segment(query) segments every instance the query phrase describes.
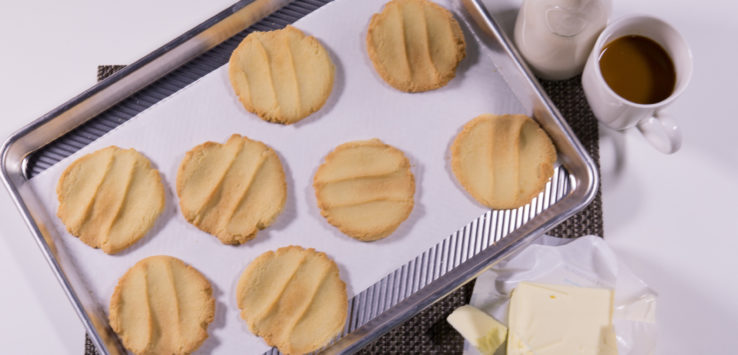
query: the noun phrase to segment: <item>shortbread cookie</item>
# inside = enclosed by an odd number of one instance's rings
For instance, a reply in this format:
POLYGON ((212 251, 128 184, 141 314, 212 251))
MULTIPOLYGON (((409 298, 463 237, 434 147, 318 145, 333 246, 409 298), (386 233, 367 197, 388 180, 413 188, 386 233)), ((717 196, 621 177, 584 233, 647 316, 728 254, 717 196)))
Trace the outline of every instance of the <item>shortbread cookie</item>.
POLYGON ((235 134, 224 144, 207 142, 196 147, 189 151, 181 163, 177 175, 176 188, 180 201, 180 209, 186 220, 200 229, 217 237, 222 243, 237 245, 253 239, 258 231, 270 225, 282 210, 286 200, 286 182, 283 167, 277 154, 265 144, 235 134))
POLYGON ((338 267, 326 254, 297 246, 290 246, 264 253, 251 262, 243 272, 237 285, 236 294, 237 304, 241 311, 241 316, 246 322, 250 331, 254 334, 263 338, 268 345, 277 347, 284 354, 300 354, 312 352, 324 346, 342 330, 346 320, 348 304, 345 283, 340 279, 338 267))
POLYGON ((465 56, 465 40, 460 27, 451 12, 428 0, 393 0, 385 5, 381 13, 374 14, 370 22, 366 40, 368 54, 377 72, 391 86, 404 92, 420 92, 440 88, 454 78, 456 69, 459 63, 465 56))
POLYGON ((543 190, 547 181, 553 174, 553 169, 556 159, 556 151, 549 137, 532 119, 524 115, 499 115, 483 114, 467 123, 455 139, 451 148, 452 154, 451 163, 454 174, 464 189, 483 205, 496 209, 507 209, 516 208, 526 204, 543 190))
POLYGON ((401 151, 376 139, 364 141, 356 141, 343 144, 326 156, 325 161, 318 169, 315 175, 313 184, 319 208, 327 221, 349 236, 364 241, 372 241, 384 238, 393 232, 410 214, 414 205, 415 182, 408 160, 401 151))
POLYGON ((128 350, 136 354, 187 354, 198 348, 208 336, 207 327, 213 321, 215 313, 215 301, 210 283, 200 272, 175 257, 160 255, 146 258, 138 262, 121 277, 111 298, 109 313, 110 324, 128 350))
POLYGON ((57 195, 59 202, 57 214, 71 234, 90 246, 102 249, 105 253, 114 254, 128 247, 144 236, 164 209, 165 203, 164 188, 158 171, 152 167, 148 159, 133 149, 125 150, 111 146, 79 158, 67 167, 60 177, 57 187, 57 195))
POLYGON ((299 121, 322 107, 330 95, 334 80, 334 65, 328 53, 316 38, 306 35, 298 29, 288 25, 284 29, 265 32, 253 32, 244 39, 232 54, 229 63, 229 72, 230 80, 236 94, 246 110, 256 114, 267 121, 285 124, 291 124, 299 121))

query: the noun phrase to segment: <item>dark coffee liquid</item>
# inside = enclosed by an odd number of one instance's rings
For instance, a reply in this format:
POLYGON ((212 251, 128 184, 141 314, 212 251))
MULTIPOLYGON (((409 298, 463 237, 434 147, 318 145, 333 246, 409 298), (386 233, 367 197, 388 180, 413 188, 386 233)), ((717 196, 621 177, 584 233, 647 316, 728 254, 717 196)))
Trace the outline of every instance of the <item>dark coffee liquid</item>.
POLYGON ((619 95, 627 100, 640 104, 651 104, 659 102, 669 97, 674 90, 676 79, 676 75, 673 62, 665 50, 656 42, 646 37, 635 35, 627 35, 619 38, 607 44, 600 54, 599 63, 602 74, 608 85, 619 95))

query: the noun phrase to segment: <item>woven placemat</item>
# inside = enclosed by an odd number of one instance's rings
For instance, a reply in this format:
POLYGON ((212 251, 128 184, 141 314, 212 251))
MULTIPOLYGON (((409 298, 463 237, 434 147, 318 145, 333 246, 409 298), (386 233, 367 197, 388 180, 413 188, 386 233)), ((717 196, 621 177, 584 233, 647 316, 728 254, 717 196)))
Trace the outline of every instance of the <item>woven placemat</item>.
MULTIPOLYGON (((471 282, 446 297, 365 347, 360 353, 365 354, 461 354, 463 349, 463 338, 444 321, 451 311, 460 306, 468 303, 471 297, 474 282, 471 282)), ((580 76, 566 81, 541 81, 544 88, 595 162, 599 172, 599 136, 597 122, 585 99, 580 82, 580 76)), ((590 234, 603 236, 602 203, 598 185, 598 192, 593 202, 584 209, 550 231, 549 234, 564 238, 572 238, 590 234)), ((98 66, 98 81, 125 67, 120 65, 98 66)), ((86 336, 85 355, 96 355, 97 351, 88 336, 86 336)))

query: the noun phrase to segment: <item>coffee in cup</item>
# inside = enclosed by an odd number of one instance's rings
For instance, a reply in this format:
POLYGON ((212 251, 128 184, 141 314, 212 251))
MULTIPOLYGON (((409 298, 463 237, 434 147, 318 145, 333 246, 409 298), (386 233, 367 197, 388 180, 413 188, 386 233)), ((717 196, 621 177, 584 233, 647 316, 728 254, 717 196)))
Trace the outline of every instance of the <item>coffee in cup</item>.
POLYGON ((599 62, 600 70, 605 81, 612 90, 620 96, 629 101, 645 105, 657 103, 666 99, 673 93, 676 80, 676 75, 673 62, 667 52, 656 42, 646 37, 638 35, 627 35, 616 39, 605 45, 600 54, 599 62))

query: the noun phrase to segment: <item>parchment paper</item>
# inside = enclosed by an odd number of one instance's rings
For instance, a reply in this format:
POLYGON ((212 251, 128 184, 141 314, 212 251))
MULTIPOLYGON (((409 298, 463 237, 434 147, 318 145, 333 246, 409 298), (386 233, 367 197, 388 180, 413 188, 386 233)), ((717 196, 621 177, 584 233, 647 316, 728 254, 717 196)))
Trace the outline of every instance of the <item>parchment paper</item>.
POLYGON ((55 190, 60 173, 76 158, 110 145, 136 149, 148 157, 161 173, 167 190, 166 209, 148 235, 125 251, 112 256, 91 248, 69 234, 56 216, 48 227, 57 245, 62 264, 74 264, 95 300, 106 310, 117 281, 129 267, 147 256, 165 254, 179 258, 202 272, 212 282, 216 298, 216 318, 209 328, 210 336, 199 351, 225 354, 240 353, 259 353, 270 349, 261 339, 250 334, 240 318, 234 295, 236 282, 246 265, 260 253, 289 245, 312 247, 329 255, 338 264, 350 298, 483 213, 485 209, 470 199, 454 180, 449 168, 448 147, 464 123, 483 113, 525 113, 496 70, 487 53, 458 14, 460 9, 444 1, 438 3, 455 12, 465 32, 467 55, 452 82, 439 90, 414 94, 402 93, 385 84, 375 72, 365 50, 366 27, 372 14, 381 10, 385 0, 337 0, 295 23, 296 27, 318 38, 329 51, 336 66, 335 86, 327 104, 318 112, 291 127, 268 123, 245 111, 235 97, 229 83, 225 65, 135 117, 83 149, 33 178, 29 186, 44 204, 49 216, 54 216, 58 205, 55 190), (186 222, 180 213, 174 187, 177 169, 185 152, 206 141, 224 142, 235 132, 268 144, 279 154, 287 174, 288 196, 284 210, 273 225, 260 232, 255 239, 241 246, 227 246, 186 222), (343 235, 320 216, 311 182, 313 175, 325 155, 342 142, 376 137, 400 149, 410 158, 416 182, 415 208, 409 218, 389 238, 373 243, 363 243, 343 235))

